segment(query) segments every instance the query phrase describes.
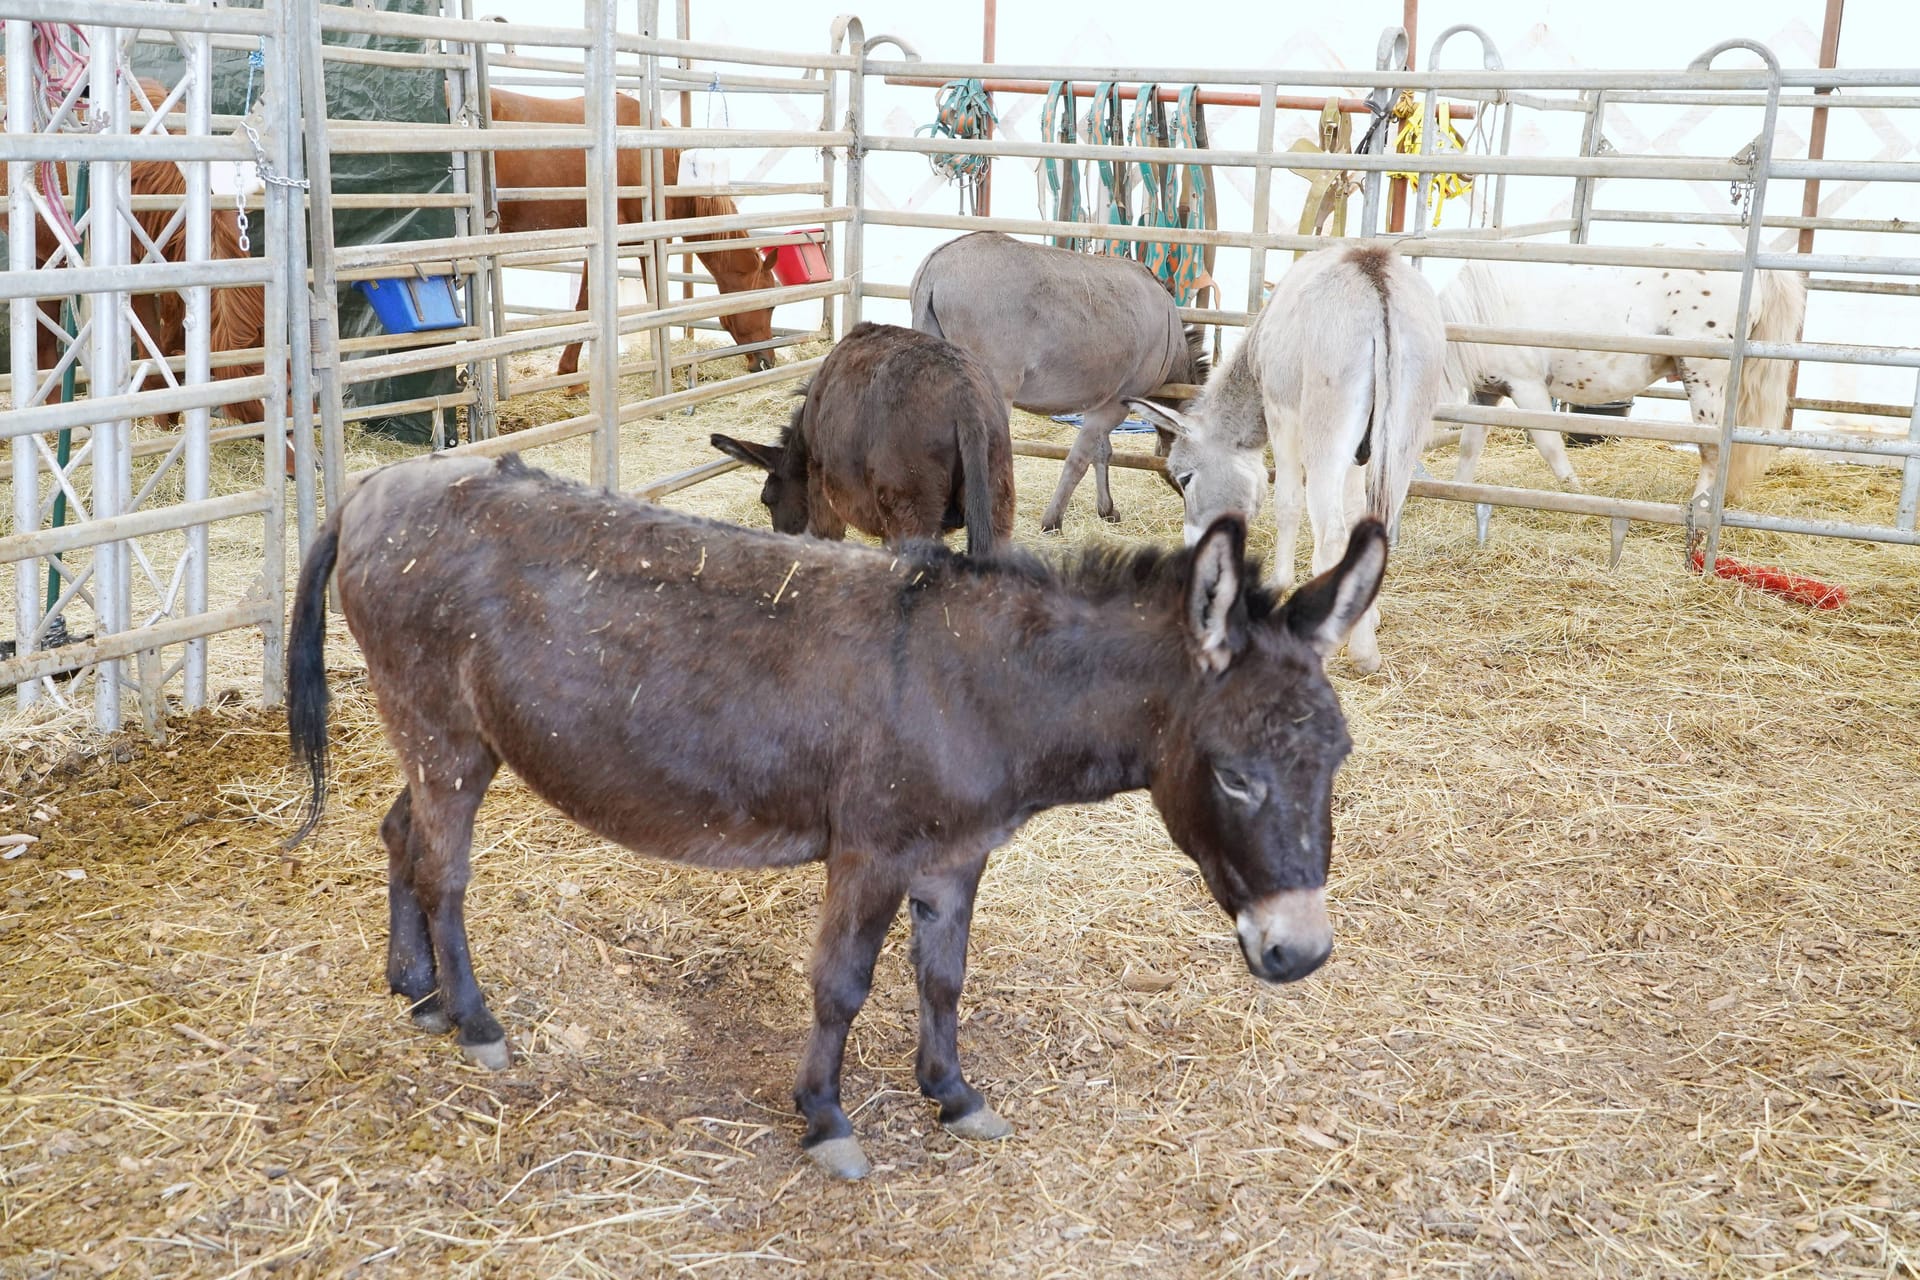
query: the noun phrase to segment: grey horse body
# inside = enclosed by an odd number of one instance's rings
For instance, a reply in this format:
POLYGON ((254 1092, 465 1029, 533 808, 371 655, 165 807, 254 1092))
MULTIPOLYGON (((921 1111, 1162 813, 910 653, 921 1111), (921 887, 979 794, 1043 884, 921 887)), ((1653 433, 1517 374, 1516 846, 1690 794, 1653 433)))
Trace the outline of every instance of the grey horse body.
POLYGON ((1107 478, 1111 431, 1126 418, 1125 399, 1148 396, 1163 384, 1203 382, 1206 368, 1196 332, 1184 326, 1171 297, 1151 273, 1130 260, 1081 254, 986 232, 965 235, 936 249, 921 263, 912 283, 913 327, 960 345, 992 371, 1009 406, 1041 414, 1082 412, 1084 421, 1042 523, 1045 530, 1057 530, 1071 494, 1090 464, 1095 468, 1098 510, 1105 519, 1116 519, 1107 478))

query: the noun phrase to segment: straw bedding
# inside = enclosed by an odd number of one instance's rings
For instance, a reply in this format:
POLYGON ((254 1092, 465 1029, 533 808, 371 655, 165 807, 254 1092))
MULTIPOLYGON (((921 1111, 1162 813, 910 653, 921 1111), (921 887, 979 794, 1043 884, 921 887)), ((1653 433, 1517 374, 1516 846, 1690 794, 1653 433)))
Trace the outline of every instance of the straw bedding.
MULTIPOLYGON (((1419 502, 1409 510, 1384 601, 1382 674, 1363 680, 1332 664, 1359 745, 1341 780, 1332 883, 1336 952, 1313 979, 1269 990, 1249 978, 1222 918, 1140 794, 1038 817, 995 859, 978 910, 961 1041, 971 1075, 1018 1132, 990 1147, 947 1137, 912 1084, 914 1000, 902 926, 889 941, 849 1051, 845 1095, 877 1171, 864 1185, 827 1185, 800 1156, 787 1092, 809 1012, 804 969, 819 872, 725 874, 660 865, 592 840, 504 778, 481 813, 470 921, 480 974, 518 1057, 503 1075, 466 1067, 448 1041, 415 1034, 383 987, 384 859, 374 829, 397 784, 351 645, 333 621, 335 779, 329 818, 292 856, 276 847, 301 798, 278 713, 258 710, 248 642, 215 647, 227 704, 174 722, 167 742, 89 739, 72 713, 15 714, 0 771, 0 831, 39 837, 0 867, 0 1275, 760 1275, 831 1263, 849 1275, 1920 1275, 1920 820, 1913 769, 1920 741, 1920 579, 1907 549, 1733 534, 1730 553, 1845 584, 1854 603, 1829 615, 1683 571, 1677 531, 1635 528, 1618 571, 1606 570, 1605 522, 1501 511, 1483 549, 1464 507, 1419 502)), ((624 451, 627 484, 703 460, 712 429, 771 438, 788 405, 777 390, 635 426, 624 451)), ((1758 488, 1758 509, 1884 515, 1896 499, 1897 472, 1786 460, 1758 488)), ((1594 490, 1668 499, 1690 483, 1692 463, 1651 444, 1619 443, 1574 455, 1594 490)), ((1066 537, 1177 538, 1179 507, 1154 476, 1117 473, 1118 528, 1093 518, 1090 481, 1069 512, 1066 537)), ((758 523, 757 476, 738 473, 677 496, 679 506, 758 523)), ((1486 479, 1538 483, 1545 471, 1517 435, 1489 446, 1486 479)), ((1021 460, 1021 540, 1032 540, 1055 466, 1021 460)), ((579 411, 555 396, 504 415, 528 424, 579 411)), ((535 459, 583 471, 585 449, 560 446, 535 459)), ((258 570, 236 551, 229 583, 258 570)))

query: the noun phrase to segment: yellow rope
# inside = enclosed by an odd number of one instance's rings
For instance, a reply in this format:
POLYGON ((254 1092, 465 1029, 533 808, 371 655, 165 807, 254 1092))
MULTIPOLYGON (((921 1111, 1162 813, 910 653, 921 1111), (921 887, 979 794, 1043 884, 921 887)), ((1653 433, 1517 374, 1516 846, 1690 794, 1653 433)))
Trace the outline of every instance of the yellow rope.
MULTIPOLYGON (((1411 90, 1403 90, 1391 112, 1398 126, 1393 149, 1402 154, 1417 155, 1420 151, 1422 116, 1411 90)), ((1433 226, 1439 225, 1445 200, 1466 196, 1472 189, 1473 178, 1465 175, 1436 173, 1429 176, 1429 196, 1433 211, 1433 226)), ((1466 140, 1451 123, 1449 105, 1443 101, 1436 108, 1436 135, 1432 153, 1467 150, 1466 140)), ((1421 179, 1412 172, 1390 172, 1389 176, 1415 184, 1421 179)))

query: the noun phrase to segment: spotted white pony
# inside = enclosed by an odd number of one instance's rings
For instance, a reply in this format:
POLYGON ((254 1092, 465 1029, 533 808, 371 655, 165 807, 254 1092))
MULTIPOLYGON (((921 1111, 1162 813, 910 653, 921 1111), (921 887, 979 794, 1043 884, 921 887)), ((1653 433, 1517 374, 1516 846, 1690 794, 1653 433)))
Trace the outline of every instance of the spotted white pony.
MULTIPOLYGON (((1135 398, 1125 403, 1174 435, 1166 468, 1185 496, 1185 536, 1191 545, 1220 513, 1258 514, 1267 485, 1263 449, 1271 442, 1275 464, 1273 487, 1277 533, 1273 571, 1280 590, 1292 588, 1303 495, 1314 538, 1312 568, 1315 575, 1340 562, 1352 527, 1364 513, 1391 526, 1404 501, 1442 389, 1445 336, 1435 291, 1387 242, 1369 241, 1309 252, 1289 269, 1235 351, 1184 412, 1135 398)), ((1348 657, 1363 674, 1379 669, 1378 603, 1368 609, 1348 637, 1348 657)))
MULTIPOLYGON (((1681 269, 1477 261, 1468 263, 1440 296, 1447 324, 1709 339, 1729 337, 1735 324, 1740 281, 1736 273, 1681 269)), ((1704 358, 1454 342, 1447 344, 1446 373, 1450 388, 1488 405, 1505 396, 1522 410, 1551 411, 1553 397, 1576 406, 1625 401, 1665 377, 1684 385, 1694 423, 1717 429, 1721 426, 1729 362, 1704 358)), ((1770 271, 1758 273, 1747 329, 1750 340, 1787 343, 1797 339, 1805 307, 1805 278, 1795 273, 1770 271)), ((1743 364, 1736 422, 1745 427, 1776 429, 1785 427, 1791 362, 1748 358, 1743 364)), ((1733 446, 1726 497, 1733 499, 1770 465, 1772 450, 1761 445, 1733 446)), ((1569 489, 1580 488, 1558 432, 1537 429, 1528 433, 1558 480, 1569 489)), ((1487 427, 1469 424, 1462 427, 1456 480, 1471 481, 1485 442, 1487 427)), ((1709 491, 1717 462, 1718 446, 1703 446, 1694 497, 1709 491)))

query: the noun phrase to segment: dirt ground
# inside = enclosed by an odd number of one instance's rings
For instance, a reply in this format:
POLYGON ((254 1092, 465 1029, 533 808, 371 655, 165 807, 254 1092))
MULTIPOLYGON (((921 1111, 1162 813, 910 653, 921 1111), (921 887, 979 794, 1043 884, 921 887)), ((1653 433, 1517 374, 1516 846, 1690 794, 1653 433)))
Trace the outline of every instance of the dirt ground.
MULTIPOLYGON (((332 807, 319 833, 291 855, 278 848, 302 798, 277 711, 259 709, 243 646, 220 670, 225 704, 174 722, 166 742, 92 740, 57 718, 17 718, 0 761, 0 840, 0 910, 0 1276, 574 1276, 831 1274, 855 1276, 1920 1276, 1920 789, 1920 573, 1912 550, 1754 535, 1729 537, 1731 554, 1845 584, 1852 603, 1825 613, 1684 570, 1678 532, 1635 527, 1620 568, 1608 571, 1605 522, 1501 511, 1483 548, 1462 506, 1410 506, 1384 598, 1384 671, 1368 679, 1331 664, 1358 743, 1338 796, 1332 960, 1305 983, 1266 989, 1249 978, 1223 919, 1141 795, 1039 816, 994 861, 979 906, 961 1039, 971 1076, 1017 1131, 991 1146, 946 1136, 911 1078, 915 1005, 903 925, 889 941, 850 1047, 845 1096, 876 1171, 865 1184, 827 1184, 801 1155, 788 1094, 809 1011, 804 972, 819 872, 720 874, 657 864, 589 837, 504 778, 481 814, 470 921, 479 974, 517 1055, 500 1075, 467 1066, 449 1041, 413 1032, 383 981, 385 861, 374 830, 398 783, 355 654, 335 620, 332 807)), ((622 470, 627 485, 707 459, 713 429, 771 438, 788 405, 778 389, 631 427, 622 470)), ((1896 499, 1899 473, 1786 459, 1759 488, 1756 509, 1883 515, 1896 499)), ((1572 455, 1595 490, 1671 500, 1691 482, 1692 462, 1654 445, 1621 442, 1572 455)), ((1119 473, 1120 525, 1103 527, 1083 486, 1065 537, 1178 538, 1178 502, 1153 476, 1119 473)), ((689 509, 762 525, 757 476, 740 472, 670 499, 689 509)), ((1021 461, 1019 540, 1035 544, 1055 464, 1021 461)), ((1540 484, 1545 469, 1516 436, 1488 447, 1485 479, 1540 484)), ((582 409, 557 397, 504 420, 529 425, 582 409)), ((585 446, 561 445, 531 460, 583 474, 585 446)), ((1065 429, 1022 418, 1016 434, 1065 442, 1065 429)), ((396 451, 360 440, 363 464, 396 451)))

